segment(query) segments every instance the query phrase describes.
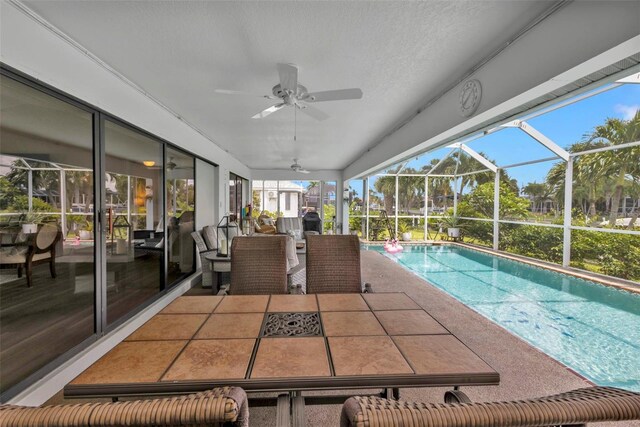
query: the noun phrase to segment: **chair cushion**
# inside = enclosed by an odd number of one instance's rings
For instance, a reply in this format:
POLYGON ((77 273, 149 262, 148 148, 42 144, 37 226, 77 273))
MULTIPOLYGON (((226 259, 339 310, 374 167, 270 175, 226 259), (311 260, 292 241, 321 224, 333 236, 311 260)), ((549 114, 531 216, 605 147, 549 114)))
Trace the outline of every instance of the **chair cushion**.
MULTIPOLYGON (((2 248, 0 251, 0 264, 21 264, 26 262, 26 257, 28 249, 26 246, 17 246, 19 247, 2 248)), ((38 253, 33 255, 32 261, 37 261, 45 259, 49 259, 51 256, 51 252, 45 252, 43 253, 38 253)))
POLYGON ((5 247, 0 249, 0 264, 20 264, 26 262, 26 247, 22 248, 24 251, 18 253, 19 249, 15 247, 5 247))
POLYGON ((217 241, 217 235, 216 228, 211 225, 203 227, 202 236, 209 250, 217 249, 218 242, 217 241))
POLYGON ((256 233, 263 234, 276 234, 276 227, 267 225, 263 225, 259 227, 259 231, 257 227, 256 229, 256 233))
POLYGON ((265 217, 262 219, 263 225, 275 226, 275 224, 273 218, 267 217, 265 217))
POLYGON ((27 235, 20 230, 17 234, 15 238, 14 243, 22 243, 27 241, 28 237, 27 235))
POLYGON ((296 230, 302 230, 302 222, 301 218, 295 217, 279 217, 276 224, 278 232, 285 234, 291 230, 295 231, 296 230))
POLYGON ((204 252, 208 250, 207 246, 203 238, 202 237, 200 232, 196 231, 195 231, 191 233, 191 234, 196 244, 196 246, 199 252, 204 252))
POLYGON ((34 254, 32 260, 35 261, 46 259, 48 259, 51 257, 51 253, 50 252, 46 252, 44 253, 34 254))

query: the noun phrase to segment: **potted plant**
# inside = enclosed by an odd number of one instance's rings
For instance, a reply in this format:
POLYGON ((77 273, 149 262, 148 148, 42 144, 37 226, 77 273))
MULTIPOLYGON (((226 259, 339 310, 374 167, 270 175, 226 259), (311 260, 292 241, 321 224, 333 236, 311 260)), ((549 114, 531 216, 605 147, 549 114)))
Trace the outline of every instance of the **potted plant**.
POLYGON ((78 235, 81 241, 82 240, 91 240, 93 237, 93 226, 92 222, 88 221, 85 220, 85 221, 80 230, 78 230, 78 235))
POLYGON ((447 233, 448 237, 455 239, 460 238, 460 231, 463 227, 460 218, 456 215, 448 215, 442 218, 442 225, 447 228, 447 233))
POLYGON ((399 221, 398 226, 398 230, 401 234, 401 240, 404 241, 410 241, 412 237, 412 234, 409 227, 407 223, 402 221, 399 221))
POLYGON ((41 216, 35 213, 30 212, 25 214, 24 218, 21 225, 22 227, 22 232, 25 234, 32 234, 38 232, 38 225, 41 221, 41 216))

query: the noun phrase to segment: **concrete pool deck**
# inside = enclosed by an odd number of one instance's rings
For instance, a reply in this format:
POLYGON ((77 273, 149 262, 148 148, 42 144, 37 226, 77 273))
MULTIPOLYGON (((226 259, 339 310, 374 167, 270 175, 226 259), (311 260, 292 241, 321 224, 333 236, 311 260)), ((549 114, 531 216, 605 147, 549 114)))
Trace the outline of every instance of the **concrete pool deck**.
MULTIPOLYGON (((496 370, 501 374, 500 386, 472 387, 462 387, 463 391, 474 401, 489 401, 522 399, 553 394, 593 385, 587 380, 506 330, 459 302, 449 295, 377 252, 362 250, 361 255, 363 280, 372 284, 374 292, 405 292, 496 370)), ((326 427, 339 425, 341 405, 308 405, 305 409, 308 426, 326 427)), ((400 390, 401 400, 428 402, 441 402, 446 388, 406 388, 400 390)), ((250 407, 250 426, 267 427, 276 425, 276 407, 250 407)), ((588 424, 595 426, 640 427, 640 421, 588 424)), ((78 399, 63 399, 61 391, 46 404, 79 403, 78 399)), ((209 294, 211 290, 193 289, 187 294, 209 294)), ((348 394, 347 390, 335 394, 348 394)), ((379 390, 371 390, 372 395, 379 390)), ((353 393, 364 393, 360 390, 353 393)))

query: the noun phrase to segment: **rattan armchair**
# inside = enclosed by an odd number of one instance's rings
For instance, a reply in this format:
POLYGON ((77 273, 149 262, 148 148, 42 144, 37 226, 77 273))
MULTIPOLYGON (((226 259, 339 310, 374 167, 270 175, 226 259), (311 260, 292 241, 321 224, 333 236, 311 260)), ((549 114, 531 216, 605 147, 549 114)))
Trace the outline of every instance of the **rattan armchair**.
POLYGON ((230 295, 285 294, 289 292, 287 277, 287 258, 286 249, 288 236, 280 235, 275 235, 263 238, 244 236, 238 236, 233 239, 231 250, 231 281, 228 291, 230 295))
POLYGON ((499 402, 471 403, 465 395, 458 391, 449 394, 449 401, 456 401, 460 403, 413 403, 374 397, 351 397, 344 403, 341 418, 341 427, 389 427, 393 426, 414 427, 455 427, 470 426, 474 427, 549 426, 583 426, 590 422, 633 420, 640 419, 640 394, 620 389, 605 387, 590 387, 550 396, 527 400, 499 402))
POLYGON ((101 426, 236 426, 247 427, 249 415, 246 393, 239 387, 223 387, 195 394, 166 398, 145 400, 58 405, 41 407, 29 407, 9 405, 0 405, 0 424, 4 427, 72 427, 101 426))
POLYGON ((371 292, 370 284, 363 284, 361 278, 360 245, 358 237, 353 235, 307 235, 306 275, 306 290, 307 294, 318 293, 352 293, 371 292))

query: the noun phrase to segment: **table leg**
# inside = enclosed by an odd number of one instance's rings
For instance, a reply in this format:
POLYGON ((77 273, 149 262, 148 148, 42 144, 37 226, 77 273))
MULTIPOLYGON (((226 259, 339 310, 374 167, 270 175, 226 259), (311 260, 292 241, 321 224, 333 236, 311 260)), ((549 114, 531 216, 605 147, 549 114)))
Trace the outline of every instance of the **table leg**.
POLYGON ((220 276, 219 278, 220 273, 218 272, 213 271, 211 272, 212 276, 212 293, 213 295, 217 295, 219 291, 220 276))
POLYGON ((450 390, 445 393, 444 398, 444 402, 449 404, 454 403, 470 403, 471 401, 465 393, 459 390, 459 386, 454 386, 454 390, 450 390))
POLYGON ((291 427, 291 406, 290 408, 291 400, 289 393, 278 395, 277 402, 276 427, 291 427))
POLYGON ((305 410, 305 398, 303 397, 301 392, 292 392, 292 413, 293 427, 303 427, 306 425, 305 410))

